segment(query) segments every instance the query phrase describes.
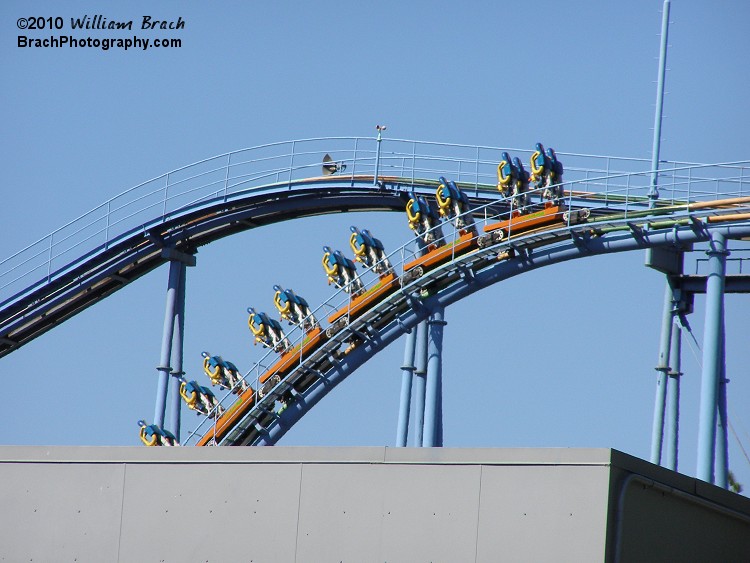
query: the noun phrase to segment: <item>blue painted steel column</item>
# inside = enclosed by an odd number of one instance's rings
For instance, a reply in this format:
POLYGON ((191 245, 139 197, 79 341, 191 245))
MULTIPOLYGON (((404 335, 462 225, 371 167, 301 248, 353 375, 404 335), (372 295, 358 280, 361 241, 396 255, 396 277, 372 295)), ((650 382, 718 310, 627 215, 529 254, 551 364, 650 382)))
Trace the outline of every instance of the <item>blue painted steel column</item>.
POLYGON ((665 467, 677 472, 678 466, 679 428, 679 409, 680 391, 681 365, 681 338, 682 328, 676 323, 672 328, 672 332, 670 356, 670 362, 671 368, 668 374, 669 378, 668 389, 668 406, 667 427, 669 439, 667 445, 665 467))
POLYGON ((670 345, 673 322, 674 308, 674 294, 672 282, 668 276, 665 290, 658 365, 654 368, 658 371, 652 433, 651 455, 650 461, 657 465, 661 463, 664 429, 664 416, 666 401, 666 394, 668 382, 667 376, 670 360, 670 345))
POLYGON ((186 264, 180 261, 180 278, 177 295, 173 338, 171 356, 172 364, 170 391, 170 414, 168 430, 174 434, 179 443, 180 437, 181 408, 180 385, 180 378, 184 375, 183 366, 184 317, 185 309, 186 264))
POLYGON ((157 369, 159 373, 154 419, 154 423, 161 428, 165 427, 164 422, 169 374, 171 370, 170 364, 177 297, 181 277, 182 265, 178 260, 171 260, 170 264, 165 316, 161 349, 160 363, 157 369))
POLYGON ((655 114, 652 153, 652 184, 649 193, 651 204, 659 197, 658 186, 658 175, 662 119, 667 48, 670 7, 670 0, 664 0, 659 63, 659 70, 657 86, 656 109, 655 114))
POLYGON ((443 395, 442 372, 442 358, 441 360, 441 368, 439 373, 438 384, 437 412, 436 431, 437 434, 436 439, 436 447, 443 447, 443 395))
POLYGON ((721 350, 723 307, 725 276, 726 244, 724 234, 713 232, 709 241, 710 247, 708 251, 708 272, 706 288, 706 307, 704 332, 699 426, 698 447, 697 478, 707 482, 713 482, 716 433, 717 404, 720 373, 720 358, 721 350))
POLYGON ((438 424, 440 404, 439 400, 442 369, 442 347, 444 327, 446 323, 444 319, 444 308, 438 307, 433 312, 428 322, 428 349, 427 372, 424 426, 424 433, 422 443, 423 447, 438 447, 438 424))
POLYGON ((715 468, 715 476, 714 483, 724 489, 728 489, 728 466, 729 468, 728 450, 727 387, 725 352, 726 341, 725 335, 724 319, 722 315, 721 330, 721 351, 719 360, 720 374, 718 396, 718 433, 716 445, 715 468))
POLYGON ((424 321, 418 324, 416 328, 416 354, 415 362, 416 368, 414 373, 415 377, 414 384, 415 403, 414 422, 414 443, 415 447, 421 447, 423 442, 425 409, 426 376, 427 370, 427 323, 424 321))
POLYGON ((414 365, 417 329, 415 328, 406 334, 406 339, 404 355, 404 362, 402 366, 402 381, 396 443, 396 447, 404 447, 407 445, 410 410, 413 373, 415 369, 414 365))

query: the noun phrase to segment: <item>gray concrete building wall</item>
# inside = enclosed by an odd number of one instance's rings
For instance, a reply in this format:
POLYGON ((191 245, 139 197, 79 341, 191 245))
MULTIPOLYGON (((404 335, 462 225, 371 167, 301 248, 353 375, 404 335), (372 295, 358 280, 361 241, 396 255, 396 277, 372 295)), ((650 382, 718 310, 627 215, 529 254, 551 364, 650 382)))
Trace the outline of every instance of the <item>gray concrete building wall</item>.
POLYGON ((750 562, 750 499, 727 491, 699 480, 680 475, 635 458, 613 451, 610 503, 612 519, 611 553, 617 555, 617 560, 637 562, 642 561, 750 562))
POLYGON ((374 448, 79 448, 0 447, 0 561, 185 562, 322 562, 609 561, 678 561, 664 554, 722 554, 722 561, 744 561, 737 557, 750 553, 750 500, 608 449, 418 449, 374 448))

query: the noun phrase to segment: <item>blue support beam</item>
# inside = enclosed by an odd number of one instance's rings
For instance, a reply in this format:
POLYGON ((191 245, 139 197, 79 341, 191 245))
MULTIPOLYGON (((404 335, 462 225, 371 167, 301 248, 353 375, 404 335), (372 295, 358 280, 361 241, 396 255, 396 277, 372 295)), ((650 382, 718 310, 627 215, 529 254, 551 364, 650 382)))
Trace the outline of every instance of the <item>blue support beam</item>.
POLYGON ((442 373, 442 348, 444 327, 446 323, 444 319, 444 308, 436 306, 428 322, 428 344, 427 375, 425 404, 424 431, 422 443, 423 447, 439 447, 438 434, 439 436, 438 422, 441 417, 440 412, 440 392, 442 373))
POLYGON ((729 466, 728 453, 728 438, 727 397, 726 358, 725 353, 726 344, 724 328, 724 319, 722 316, 721 329, 722 333, 721 338, 721 349, 719 361, 719 384, 717 409, 718 421, 715 462, 715 484, 725 489, 729 488, 728 475, 729 466))
POLYGON ((668 380, 667 375, 670 364, 670 346, 674 313, 674 291, 671 279, 668 276, 665 290, 658 364, 656 368, 658 373, 652 432, 651 454, 650 461, 655 464, 661 464, 664 429, 664 418, 668 380))
POLYGON ((668 388, 667 435, 670 437, 667 443, 666 458, 664 465, 667 468, 677 472, 678 466, 679 428, 679 409, 680 391, 681 365, 681 342, 682 328, 676 323, 672 328, 672 333, 670 355, 670 364, 671 368, 668 374, 669 379, 668 388))
POLYGON ((160 365, 156 368, 159 372, 154 419, 154 424, 163 429, 166 407, 168 382, 171 369, 170 363, 175 322, 176 307, 182 270, 182 263, 173 259, 170 263, 165 315, 161 348, 160 365))
POLYGON ((721 368, 720 363, 723 331, 721 326, 723 318, 724 282, 726 263, 726 238, 721 232, 711 232, 708 254, 708 276, 706 288, 706 314, 704 332, 698 445, 698 457, 696 477, 712 484, 714 476, 714 460, 716 436, 716 426, 719 384, 721 368))
MULTIPOLYGON (((725 275, 724 294, 735 293, 750 293, 750 275, 743 274, 737 275, 725 275)), ((679 278, 679 285, 681 290, 690 293, 706 293, 706 277, 697 275, 684 275, 679 278)))
POLYGON ((402 367, 402 381, 396 443, 396 447, 405 447, 407 444, 410 413, 411 397, 413 374, 415 368, 414 363, 417 331, 416 328, 407 333, 406 338, 404 356, 404 361, 402 367))
MULTIPOLYGON (((442 367, 441 368, 439 376, 438 387, 437 422, 436 420, 437 428, 437 440, 436 447, 443 447, 443 392, 442 371, 442 367)), ((442 366, 442 360, 441 361, 441 366, 442 366)))
POLYGON ((416 368, 414 373, 415 377, 414 382, 415 407, 414 418, 414 446, 421 447, 423 442, 425 411, 426 378, 427 370, 427 325, 426 321, 421 321, 416 328, 416 345, 415 362, 416 368))
POLYGON ((184 375, 183 366, 183 352, 184 330, 186 267, 185 262, 180 262, 180 282, 178 288, 174 324, 174 330, 171 355, 171 363, 170 408, 169 429, 174 435, 179 443, 180 440, 181 402, 180 391, 180 378, 184 375))
POLYGON ((657 379, 656 394, 654 408, 654 416, 652 430, 652 439, 650 460, 652 464, 661 465, 661 458, 663 442, 664 418, 666 399, 666 393, 668 382, 666 374, 660 370, 657 379))

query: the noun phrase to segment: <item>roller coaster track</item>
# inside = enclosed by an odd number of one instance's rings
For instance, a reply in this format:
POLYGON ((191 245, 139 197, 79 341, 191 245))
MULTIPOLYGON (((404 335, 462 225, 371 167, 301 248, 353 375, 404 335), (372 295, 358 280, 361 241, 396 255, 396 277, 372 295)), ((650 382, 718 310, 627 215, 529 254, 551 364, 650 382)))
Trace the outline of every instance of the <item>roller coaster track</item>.
MULTIPOLYGON (((170 259, 177 252, 192 254, 198 247, 228 235, 286 219, 351 210, 403 210, 405 188, 426 192, 435 186, 438 175, 449 174, 472 194, 476 204, 500 197, 490 186, 500 154, 500 149, 393 140, 383 141, 383 151, 377 151, 375 139, 351 138, 323 138, 263 145, 210 158, 168 173, 131 188, 0 262, 0 356, 7 354, 170 259), (329 153, 348 166, 347 173, 318 178, 324 155, 329 153), (376 160, 382 174, 390 175, 374 182, 376 160)), ((643 160, 565 155, 584 164, 578 169, 568 166, 573 174, 601 176, 646 165, 643 160)))
MULTIPOLYGON (((7 354, 169 260, 179 258, 190 261, 197 248, 231 234, 288 219, 354 210, 403 210, 410 192, 432 196, 440 175, 451 178, 469 195, 474 218, 480 227, 510 217, 513 202, 500 196, 494 186, 501 149, 398 140, 327 138, 266 145, 207 159, 134 187, 0 263, 0 299, 9 294, 0 304, 0 355, 7 354), (336 174, 320 177, 319 172, 325 153, 341 166, 336 174)), ((230 393, 222 399, 234 417, 231 425, 206 419, 186 442, 250 445, 273 444, 314 405, 350 373, 429 315, 435 307, 444 307, 499 281, 550 264, 586 256, 671 245, 684 247, 707 240, 712 229, 734 239, 750 237, 750 191, 747 162, 707 165, 664 163, 659 174, 660 198, 655 202, 647 197, 653 172, 635 171, 649 165, 643 160, 558 153, 565 164, 565 220, 544 229, 512 233, 464 253, 451 251, 450 259, 414 280, 400 279, 399 289, 369 303, 366 311, 345 326, 335 326, 325 343, 301 354, 295 368, 262 397, 245 406, 230 393), (277 400, 286 393, 295 397, 282 412, 276 412, 277 400), (583 208, 592 214, 585 223, 570 219, 583 208), (222 438, 213 441, 217 427, 223 425, 222 438)), ((397 273, 417 255, 413 241, 390 254, 397 273)), ((244 377, 259 390, 258 379, 275 357, 270 352, 244 377)), ((321 307, 345 309, 350 298, 340 291, 321 307)), ((533 212, 542 208, 541 198, 535 195, 533 212)), ((304 336, 299 331, 295 344, 301 346, 304 336)), ((531 152, 508 148, 513 155, 531 152)), ((373 273, 369 285, 378 284, 373 273)))

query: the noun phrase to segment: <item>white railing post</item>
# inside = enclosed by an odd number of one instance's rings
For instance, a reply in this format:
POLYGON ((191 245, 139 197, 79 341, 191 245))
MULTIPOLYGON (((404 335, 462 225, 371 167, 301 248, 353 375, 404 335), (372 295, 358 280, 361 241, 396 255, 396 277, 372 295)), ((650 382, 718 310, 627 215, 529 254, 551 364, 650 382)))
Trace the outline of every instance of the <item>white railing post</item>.
POLYGON ((609 187, 610 165, 610 157, 606 157, 606 168, 605 191, 605 206, 608 206, 609 200, 608 201, 609 191, 609 187))
POLYGON ((169 176, 169 172, 166 176, 164 192, 163 207, 163 211, 162 218, 164 219, 166 218, 167 202, 168 198, 169 176))
POLYGON ((290 157, 289 174, 288 179, 289 189, 291 189, 292 177, 294 158, 296 147, 296 141, 292 141, 292 151, 290 157))
POLYGON ((51 278, 51 267, 52 257, 53 239, 54 233, 52 233, 49 237, 48 261, 48 265, 47 280, 49 282, 51 278))
POLYGON ((624 215, 625 219, 627 219, 628 213, 629 197, 630 193, 630 182, 631 176, 629 173, 626 178, 627 178, 626 183, 625 207, 624 215))
POLYGON ((416 155, 416 142, 412 142, 412 158, 411 177, 412 185, 413 185, 415 178, 416 155))
POLYGON ((224 196, 223 198, 225 203, 227 201, 228 191, 228 182, 230 165, 231 161, 231 157, 232 153, 228 153, 227 158, 226 170, 224 182, 224 196))
POLYGON ((355 138, 354 152, 353 154, 352 169, 351 173, 352 181, 353 183, 354 179, 356 170, 357 160, 358 146, 359 138, 355 138))
POLYGON ((111 208, 111 200, 108 200, 107 203, 106 221, 105 236, 105 249, 108 249, 109 237, 110 218, 111 208))
POLYGON ((477 145, 476 149, 475 170, 475 197, 478 197, 478 188, 479 166, 479 148, 477 145))

